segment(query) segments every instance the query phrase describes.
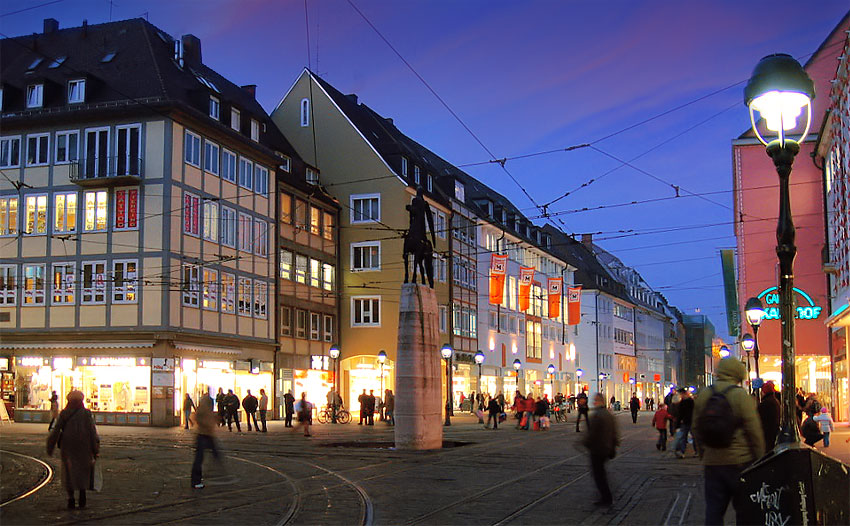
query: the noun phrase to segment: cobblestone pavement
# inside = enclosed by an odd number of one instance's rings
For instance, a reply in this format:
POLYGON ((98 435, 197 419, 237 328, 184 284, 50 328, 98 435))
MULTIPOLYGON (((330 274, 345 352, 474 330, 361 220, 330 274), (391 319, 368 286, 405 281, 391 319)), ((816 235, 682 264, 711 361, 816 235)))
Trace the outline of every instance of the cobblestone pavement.
MULTIPOLYGON (((414 524, 433 525, 456 524, 701 524, 703 515, 701 468, 697 458, 675 459, 670 451, 660 452, 655 449, 656 432, 650 427, 650 413, 642 413, 636 426, 625 412, 617 416, 623 443, 617 457, 607 465, 616 503, 610 508, 598 509, 591 504, 597 498, 585 454, 575 443, 584 435, 575 433, 574 420, 545 432, 523 432, 506 425, 497 431, 482 429, 473 416, 456 416, 444 439, 464 444, 434 452, 401 452, 391 449, 392 429, 377 421, 374 427, 350 425, 315 425, 313 439, 284 428, 282 422, 271 422, 268 434, 220 431, 217 438, 226 458, 220 465, 208 459, 205 464, 206 489, 192 490, 189 478, 194 435, 182 429, 100 427, 104 490, 90 496, 86 510, 67 511, 59 477, 58 453, 52 458, 45 455, 46 424, 14 424, 0 428, 0 449, 43 459, 57 471, 50 483, 34 494, 0 508, 0 520, 4 526, 22 524, 229 524, 244 521, 251 524, 414 524)), ((2 458, 2 502, 36 484, 45 470, 34 461, 3 453, 2 458)), ((847 427, 835 435, 828 453, 850 461, 847 427)), ((731 508, 727 520, 733 523, 731 508)))

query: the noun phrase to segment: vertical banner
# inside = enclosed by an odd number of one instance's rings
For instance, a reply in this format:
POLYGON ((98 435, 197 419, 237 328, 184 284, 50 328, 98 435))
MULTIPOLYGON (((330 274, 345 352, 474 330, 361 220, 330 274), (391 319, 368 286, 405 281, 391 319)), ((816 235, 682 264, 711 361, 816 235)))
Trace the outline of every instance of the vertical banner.
POLYGON ((741 324, 740 315, 740 308, 737 295, 737 282, 735 278, 734 253, 733 249, 725 249, 720 251, 727 317, 727 326, 729 335, 735 337, 739 336, 739 329, 741 324))
POLYGON ((581 292, 582 286, 576 287, 568 287, 567 300, 568 325, 576 325, 580 323, 581 313, 581 292))
POLYGON ((505 282, 507 259, 507 255, 491 254, 490 273, 490 277, 489 300, 490 304, 502 305, 503 300, 503 294, 505 282))
POLYGON ((548 295, 549 317, 555 319, 560 315, 560 308, 563 278, 549 278, 547 283, 548 295))
POLYGON ((530 290, 533 280, 535 271, 535 267, 520 267, 519 298, 519 310, 522 312, 528 310, 530 302, 530 290))

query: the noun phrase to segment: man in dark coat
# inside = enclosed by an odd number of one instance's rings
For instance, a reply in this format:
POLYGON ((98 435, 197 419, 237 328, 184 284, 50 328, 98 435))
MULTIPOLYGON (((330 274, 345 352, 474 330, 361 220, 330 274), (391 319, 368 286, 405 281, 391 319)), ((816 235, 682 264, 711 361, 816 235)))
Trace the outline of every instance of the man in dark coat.
POLYGON ((765 445, 767 449, 773 449, 780 427, 780 422, 781 408, 776 395, 774 384, 772 381, 767 381, 762 388, 762 397, 761 401, 758 405, 758 411, 765 440, 765 445))
POLYGON ((367 407, 368 403, 368 395, 365 388, 363 391, 358 397, 358 402, 360 406, 360 417, 358 425, 363 425, 365 420, 368 424, 368 411, 367 407))
POLYGON ((637 422, 638 413, 640 409, 640 401, 637 397, 635 392, 630 400, 629 405, 632 418, 634 424, 638 423, 637 422))
MULTIPOLYGON (((590 425, 589 416, 588 398, 586 393, 583 389, 582 392, 576 397, 576 401, 578 413, 576 423, 576 432, 579 432, 579 424, 581 420, 582 415, 584 415, 586 424, 589 428, 590 425)), ((604 396, 603 398, 603 406, 604 404, 604 396)))
POLYGON ((593 504, 600 506, 610 506, 614 500, 608 483, 605 462, 615 457, 616 449, 620 442, 615 419, 606 407, 604 396, 600 393, 596 393, 593 399, 593 407, 588 425, 588 433, 582 444, 589 449, 593 477, 601 498, 593 504))
POLYGON ((222 428, 225 424, 226 412, 225 403, 225 399, 226 395, 223 393, 223 389, 219 386, 218 392, 215 398, 215 404, 218 415, 219 420, 218 425, 222 428))
POLYGON ((376 398, 374 395, 374 391, 370 390, 369 394, 366 399, 367 413, 367 425, 374 425, 374 415, 376 404, 376 398))
POLYGON ((292 422, 294 411, 294 405, 295 399, 290 389, 284 396, 285 414, 285 427, 293 428, 292 422))
POLYGON ((232 390, 228 390, 228 394, 225 396, 224 405, 225 403, 227 425, 229 431, 232 431, 232 422, 235 421, 238 433, 242 431, 240 425, 238 411, 240 404, 238 397, 234 394, 232 390))
POLYGON ((257 424, 256 413, 258 406, 258 399, 252 395, 250 390, 247 390, 247 394, 242 403, 242 407, 246 413, 246 419, 248 426, 248 431, 252 431, 251 423, 252 417, 254 422, 254 428, 255 432, 259 432, 259 427, 257 424))

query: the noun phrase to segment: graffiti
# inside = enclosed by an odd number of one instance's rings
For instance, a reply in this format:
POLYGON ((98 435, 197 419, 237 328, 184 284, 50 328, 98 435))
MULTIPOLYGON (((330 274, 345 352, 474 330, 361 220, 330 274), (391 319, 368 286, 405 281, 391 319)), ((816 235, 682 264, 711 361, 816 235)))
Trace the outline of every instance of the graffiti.
POLYGON ((759 491, 750 495, 751 501, 759 504, 762 510, 774 508, 773 509, 779 510, 780 496, 784 488, 780 487, 772 491, 766 483, 762 482, 762 485, 759 491))
POLYGON ((789 516, 784 517, 778 512, 772 511, 768 511, 765 515, 765 526, 785 526, 789 521, 791 517, 789 516))
POLYGON ((800 523, 804 526, 808 526, 808 517, 806 487, 803 481, 798 482, 801 501, 802 522, 800 523))

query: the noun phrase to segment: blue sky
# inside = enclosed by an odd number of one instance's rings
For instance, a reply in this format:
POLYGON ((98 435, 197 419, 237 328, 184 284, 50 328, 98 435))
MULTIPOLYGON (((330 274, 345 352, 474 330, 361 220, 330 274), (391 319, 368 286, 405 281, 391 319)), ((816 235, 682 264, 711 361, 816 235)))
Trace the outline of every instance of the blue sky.
MULTIPOLYGON (((550 212, 671 196, 675 190, 646 173, 693 192, 720 192, 709 197, 714 203, 692 198, 561 215, 557 225, 573 233, 594 232, 599 244, 639 270, 648 282, 684 312, 708 314, 722 336, 726 329, 718 249, 733 247, 731 141, 750 125, 742 97, 743 82, 761 56, 780 51, 807 59, 849 9, 846 0, 820 0, 814 3, 778 1, 501 1, 351 0, 446 102, 497 159, 592 142, 595 147, 510 161, 505 165, 539 205, 621 165, 611 157, 635 161, 611 173, 549 207, 550 212), (600 142, 603 137, 719 90, 723 91, 600 142), (700 227, 656 234, 647 230, 691 225, 700 227)), ((190 32, 202 40, 204 62, 238 84, 258 84, 258 99, 270 112, 308 62, 308 30, 311 67, 344 93, 358 93, 360 100, 394 121, 401 130, 456 165, 486 161, 492 158, 425 87, 346 0, 309 0, 305 1, 196 1, 66 0, 40 6, 50 0, 6 1, 0 13, 0 30, 6 37, 41 31, 43 17, 57 18, 61 28, 101 22, 113 20, 143 16, 174 37, 190 32)), ((513 200, 530 218, 540 214, 501 168, 491 163, 464 169, 513 200)))

